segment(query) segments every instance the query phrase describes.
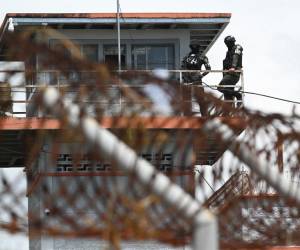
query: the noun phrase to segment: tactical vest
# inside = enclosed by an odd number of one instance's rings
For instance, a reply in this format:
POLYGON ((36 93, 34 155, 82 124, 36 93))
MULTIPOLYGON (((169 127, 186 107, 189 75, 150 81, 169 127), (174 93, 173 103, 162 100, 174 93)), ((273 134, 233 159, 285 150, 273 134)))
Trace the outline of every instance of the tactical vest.
POLYGON ((241 69, 242 67, 242 58, 243 52, 242 54, 243 48, 239 45, 235 45, 232 49, 227 51, 225 59, 223 61, 223 69, 226 70, 230 69, 230 68, 234 67, 237 69, 241 69), (232 65, 234 64, 234 60, 238 60, 235 62, 236 66, 232 65))
POLYGON ((184 60, 183 65, 184 63, 184 68, 188 70, 200 70, 203 63, 203 59, 201 57, 194 53, 192 53, 188 55, 184 60))

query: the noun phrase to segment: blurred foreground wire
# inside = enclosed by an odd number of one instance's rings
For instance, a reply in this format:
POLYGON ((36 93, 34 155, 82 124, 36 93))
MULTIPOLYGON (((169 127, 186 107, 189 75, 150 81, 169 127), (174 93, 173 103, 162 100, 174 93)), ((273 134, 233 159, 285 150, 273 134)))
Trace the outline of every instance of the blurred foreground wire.
MULTIPOLYGON (((15 128, 19 122, 22 129, 9 131, 3 126, 13 118, 2 118, 0 145, 4 154, 12 155, 25 166, 27 184, 21 176, 11 176, 1 171, 0 226, 13 233, 22 231, 29 234, 30 240, 40 239, 45 236, 86 238, 91 237, 105 241, 118 250, 123 242, 135 240, 156 240, 169 244, 181 246, 191 244, 195 227, 195 217, 207 208, 218 217, 219 231, 218 237, 221 249, 231 249, 299 244, 298 226, 299 222, 299 164, 300 160, 299 137, 299 115, 285 116, 277 114, 266 115, 245 108, 237 109, 208 93, 194 91, 194 95, 199 105, 203 104, 211 110, 210 116, 195 117, 184 113, 192 105, 184 100, 191 90, 189 86, 182 85, 171 75, 164 71, 142 72, 131 71, 118 73, 101 64, 90 62, 76 53, 76 46, 65 40, 53 50, 44 42, 49 34, 45 30, 44 37, 35 40, 32 31, 19 35, 13 33, 9 39, 18 39, 20 46, 8 49, 8 56, 25 62, 25 73, 26 118, 12 120, 15 128), (49 71, 42 76, 30 66, 30 59, 37 54, 41 59, 41 71, 49 71), (246 149, 251 153, 247 154, 253 164, 239 156, 246 149), (133 151, 122 151, 116 141, 121 142, 133 151), (18 141, 23 145, 18 148, 6 146, 18 141), (103 135, 107 133, 113 136, 113 141, 103 135), (91 129, 100 126, 102 133, 91 129), (258 167, 257 161, 265 166, 263 170, 258 167), (71 46, 75 54, 66 53, 71 46), (207 128, 217 120, 218 126, 207 128), (28 197, 28 210, 24 200, 24 196, 28 197), (164 175, 168 176, 174 185, 168 182, 164 175), (55 85, 55 89, 49 89, 48 85, 55 85), (93 126, 87 125, 92 120, 93 126), (147 166, 155 166, 154 170, 147 166)), ((17 71, 5 72, 4 83, 11 83, 17 71)), ((12 98, 8 109, 17 104, 12 98)), ((10 93, 5 86, 4 92, 10 93)))

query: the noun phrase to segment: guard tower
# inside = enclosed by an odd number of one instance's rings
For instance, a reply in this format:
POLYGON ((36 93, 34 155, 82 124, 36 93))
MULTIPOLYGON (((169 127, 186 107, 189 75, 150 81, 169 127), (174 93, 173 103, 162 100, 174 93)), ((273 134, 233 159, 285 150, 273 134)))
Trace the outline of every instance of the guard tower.
MULTIPOLYGON (((205 55, 229 23, 231 15, 227 13, 123 13, 121 20, 121 61, 123 70, 154 70, 158 68, 168 70, 174 74, 179 82, 181 78, 180 64, 182 59, 189 51, 190 42, 201 44, 201 49, 205 55)), ((20 32, 28 28, 36 28, 38 37, 43 29, 51 28, 57 31, 50 36, 48 42, 50 48, 60 47, 60 40, 71 40, 77 47, 82 55, 90 60, 98 62, 106 62, 112 66, 116 65, 118 56, 116 30, 116 13, 73 14, 21 13, 15 14, 6 15, 0 31, 0 55, 3 62, 7 61, 6 50, 12 44, 7 44, 5 40, 9 26, 16 32, 20 32)), ((220 147, 214 137, 206 138, 206 143, 200 143, 190 138, 203 126, 202 117, 186 117, 179 114, 150 118, 146 116, 135 117, 135 121, 128 122, 126 116, 119 118, 125 121, 117 128, 121 133, 127 129, 127 124, 132 124, 130 129, 136 130, 142 125, 149 134, 159 131, 166 133, 183 133, 190 140, 189 153, 184 155, 197 155, 194 162, 191 157, 186 157, 185 161, 180 161, 181 157, 180 150, 173 156, 172 151, 175 141, 169 141, 163 152, 157 152, 155 148, 141 149, 139 153, 146 159, 157 167, 168 175, 168 170, 173 169, 172 173, 176 182, 186 189, 194 178, 193 164, 202 165, 213 165, 226 150, 226 146, 220 147)), ((40 131, 50 131, 54 133, 64 129, 59 121, 51 118, 42 118, 30 103, 34 95, 34 91, 29 92, 27 86, 32 88, 41 84, 47 84, 57 86, 67 84, 67 80, 58 76, 55 71, 46 70, 40 66, 41 57, 37 56, 23 62, 24 72, 35 70, 34 77, 24 77, 24 101, 15 102, 13 109, 13 117, 0 118, 0 124, 1 136, 0 147, 4 149, 0 153, 0 168, 7 168, 16 167, 25 168, 27 148, 30 144, 30 140, 40 131)), ((44 141, 41 150, 36 159, 36 172, 28 174, 28 208, 42 218, 48 219, 51 215, 51 209, 45 206, 41 191, 44 183, 48 183, 51 191, 55 190, 57 181, 72 179, 71 184, 79 178, 88 180, 89 172, 89 164, 82 158, 76 175, 72 174, 75 167, 67 146, 61 148, 55 166, 48 167, 50 160, 47 150, 51 147, 51 141, 44 141)), ((30 249, 76 249, 82 247, 86 249, 98 249, 103 245, 103 241, 78 241, 47 237, 40 234, 30 240, 30 249)), ((112 126, 114 117, 119 117, 124 104, 120 102, 107 108, 106 115, 101 121, 102 126, 109 129, 116 129, 112 126)), ((97 168, 97 177, 110 175, 110 164, 101 163, 97 168)), ((145 249, 145 245, 160 247, 158 243, 145 242, 146 245, 131 242, 129 246, 135 249, 145 249)), ((235 124, 241 122, 239 117, 222 117, 229 123, 235 124)), ((68 141, 63 144, 76 144, 76 141, 68 141)), ((33 222, 29 219, 29 232, 33 222)), ((190 188, 187 191, 193 194, 194 190, 190 188)), ((18 57, 8 59, 17 61, 18 57)), ((116 90, 117 94, 121 97, 121 93, 116 90)), ((112 175, 112 178, 119 178, 112 175)), ((236 132, 240 133, 243 129, 236 132)))

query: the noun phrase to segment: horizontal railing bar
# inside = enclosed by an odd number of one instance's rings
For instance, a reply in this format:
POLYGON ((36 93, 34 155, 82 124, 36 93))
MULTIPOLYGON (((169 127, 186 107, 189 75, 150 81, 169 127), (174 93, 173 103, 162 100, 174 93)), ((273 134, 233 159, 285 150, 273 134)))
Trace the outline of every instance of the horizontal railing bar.
MULTIPOLYGON (((51 87, 58 88, 65 88, 72 87, 74 86, 69 84, 59 85, 48 85, 42 84, 44 85, 23 85, 11 86, 11 92, 19 92, 21 93, 25 91, 15 90, 13 89, 15 88, 43 88, 51 86, 51 87)), ((219 87, 223 88, 234 87, 240 87, 240 85, 208 85, 210 84, 203 85, 191 83, 183 83, 183 85, 195 85, 192 87, 199 87, 203 88, 212 87, 219 87)), ((116 84, 106 84, 102 86, 104 87, 115 88, 137 88, 146 86, 148 84, 142 85, 134 85, 124 84, 120 85, 116 84)), ((2 88, 7 88, 7 86, 4 86, 0 84, 0 92, 2 91, 1 89, 2 88)), ((83 86, 89 86, 86 84, 79 84, 83 86)), ((75 91, 68 91, 71 92, 77 92, 75 91)), ((5 91, 3 91, 3 92, 7 92, 5 91)))
MULTIPOLYGON (((123 100, 119 101, 119 100, 114 102, 104 101, 89 101, 83 100, 80 102, 84 103, 91 103, 108 104, 112 104, 129 103, 135 104, 150 103, 155 103, 152 101, 135 101, 135 102, 123 100)), ((13 103, 18 104, 31 103, 35 103, 35 101, 33 100, 15 100, 17 101, 12 101, 13 103)), ((242 101, 224 100, 224 102, 242 102, 242 101)), ((190 102, 197 102, 195 101, 187 101, 190 102)), ((180 101, 176 102, 179 103, 180 101)), ((80 103, 79 102, 75 102, 78 103, 80 103)))
MULTIPOLYGON (((54 73, 59 74, 68 72, 69 73, 101 73, 98 71, 86 71, 62 70, 61 71, 57 70, 40 70, 42 71, 36 70, 0 70, 0 73, 36 73, 40 74, 47 73, 54 73)), ((243 72, 243 70, 241 69, 232 71, 226 70, 185 70, 179 69, 169 70, 161 69, 164 71, 176 73, 185 72, 183 73, 191 72, 191 73, 195 72, 199 72, 218 73, 239 72, 243 72)), ((123 73, 128 72, 155 72, 158 70, 135 70, 130 69, 126 70, 114 71, 115 72, 123 73)))
MULTIPOLYGON (((5 70, 1 69, 0 73, 7 73, 12 75, 15 73, 34 74, 36 84, 26 84, 25 78, 23 84, 15 85, 0 84, 0 93, 6 93, 10 91, 12 95, 12 103, 17 105, 29 107, 28 104, 33 103, 32 96, 38 93, 43 89, 50 86, 62 90, 67 94, 74 95, 77 93, 80 86, 86 86, 88 87, 94 85, 97 78, 97 74, 101 74, 99 71, 87 70, 77 71, 71 70, 62 70, 62 71, 53 69, 45 70, 5 70), (87 76, 83 75, 85 72, 87 76)), ((225 70, 190 70, 176 69, 170 70, 160 69, 163 71, 174 73, 175 78, 171 83, 180 85, 181 86, 188 86, 205 89, 210 88, 216 90, 230 88, 236 91, 244 89, 243 69, 233 71, 225 70), (236 72, 241 73, 241 82, 236 85, 225 85, 200 83, 196 84, 192 82, 185 82, 183 77, 187 73, 225 73, 228 72, 236 72)), ((115 81, 112 80, 110 84, 105 83, 101 83, 101 87, 110 91, 116 91, 116 97, 105 100, 97 100, 87 101, 83 100, 81 101, 88 104, 109 105, 120 105, 121 109, 132 103, 131 107, 148 103, 152 104, 152 101, 127 101, 126 98, 122 92, 122 88, 143 88, 148 84, 136 84, 132 85, 128 84, 118 84, 117 80, 115 81)), ((159 72, 156 70, 129 70, 114 71, 118 73, 152 73, 159 72)), ((184 100, 180 99, 180 102, 189 102, 194 106, 191 106, 191 111, 197 109, 193 104, 200 104, 192 98, 189 100, 184 100)), ((228 103, 243 103, 243 100, 224 100, 228 103)), ((13 115, 27 114, 25 112, 12 112, 13 115)), ((9 76, 5 78, 6 82, 10 82, 9 76)), ((213 108, 209 112, 216 112, 213 108)), ((195 111, 196 114, 199 111, 195 111)))

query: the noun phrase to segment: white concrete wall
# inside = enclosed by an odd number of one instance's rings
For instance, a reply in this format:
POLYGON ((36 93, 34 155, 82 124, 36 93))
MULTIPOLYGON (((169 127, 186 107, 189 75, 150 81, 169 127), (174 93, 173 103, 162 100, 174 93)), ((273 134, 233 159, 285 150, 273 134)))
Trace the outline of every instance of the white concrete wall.
MULTIPOLYGON (((42 180, 36 188, 34 193, 29 196, 29 206, 30 212, 36 213, 47 225, 51 224, 61 228, 68 225, 63 223, 63 220, 58 220, 64 214, 74 218, 77 216, 76 212, 79 207, 86 207, 87 201, 86 197, 94 197, 96 207, 97 196, 95 188, 99 187, 100 190, 103 184, 109 189, 111 193, 122 193, 130 187, 136 190, 141 189, 138 183, 132 183, 132 180, 125 176, 113 177, 105 177, 97 176, 93 177, 82 176, 78 177, 48 177, 42 178, 42 180), (85 192, 76 194, 76 202, 71 206, 68 201, 61 197, 60 188, 63 184, 73 195, 78 189, 79 182, 85 186, 85 192), (48 215, 45 213, 47 209, 46 201, 50 202, 60 208, 63 214, 57 217, 51 214, 51 209, 48 215), (46 185, 51 195, 49 200, 48 195, 42 192, 42 185, 46 185)), ((30 250, 84 250, 94 250, 103 249, 108 243, 100 239, 67 239, 42 236, 30 239, 30 250)), ((47 141, 43 147, 43 151, 41 152, 37 162, 38 171, 43 173, 48 172, 52 173, 57 171, 57 162, 51 161, 53 149, 51 145, 51 141, 47 141)), ((180 250, 189 248, 179 247, 177 248, 159 243, 148 241, 132 241, 128 242, 122 242, 122 249, 134 250, 135 249, 151 249, 180 250)), ((87 226, 87 223, 98 221, 101 223, 94 207, 87 207, 86 214, 78 216, 78 223, 87 226)), ((88 149, 79 144, 61 144, 60 153, 69 155, 76 148, 82 153, 86 153, 88 149)), ((188 176, 174 178, 173 180, 184 187, 190 180, 188 176)), ((172 162, 177 166, 180 164, 180 155, 174 153, 172 162)), ((173 144, 176 136, 171 137, 170 146, 165 148, 167 153, 174 149, 173 144)), ((185 163, 186 165, 191 166, 192 154, 192 146, 185 163)), ((68 155, 67 158, 61 160, 59 163, 72 164, 68 155)), ((97 206, 107 210, 107 204, 102 204, 98 202, 97 206)), ((155 209, 162 210, 162 206, 158 204, 155 209)), ((161 222, 168 221, 168 218, 162 218, 161 222)), ((98 198, 101 203, 101 196, 98 198)), ((108 170, 102 170, 107 173, 108 170)))

